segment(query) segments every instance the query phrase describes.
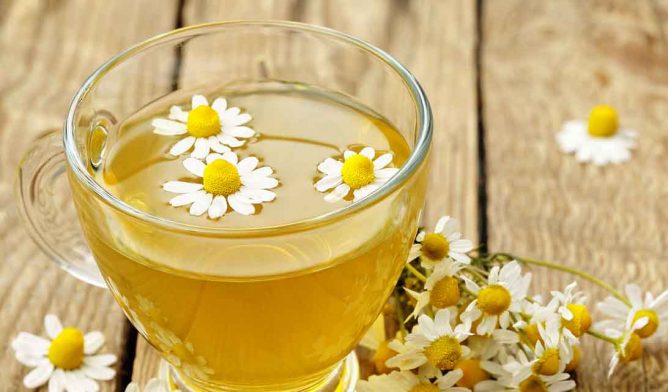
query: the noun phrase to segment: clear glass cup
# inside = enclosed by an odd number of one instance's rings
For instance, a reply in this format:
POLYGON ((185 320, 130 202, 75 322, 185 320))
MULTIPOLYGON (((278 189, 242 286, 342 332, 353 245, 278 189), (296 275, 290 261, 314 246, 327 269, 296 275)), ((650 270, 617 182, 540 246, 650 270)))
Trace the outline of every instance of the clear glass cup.
POLYGON ((415 78, 389 54, 355 37, 326 28, 282 21, 237 21, 193 26, 160 35, 130 48, 107 61, 88 78, 72 100, 63 131, 51 132, 36 140, 21 162, 17 188, 21 213, 34 240, 65 270, 88 283, 109 288, 131 322, 171 365, 183 388, 198 391, 266 390, 277 391, 353 391, 358 371, 353 349, 379 313, 401 271, 413 239, 425 197, 427 161, 432 131, 431 111, 424 93, 415 78), (89 170, 101 164, 113 144, 118 142, 118 124, 138 109, 177 90, 195 91, 214 85, 232 86, 250 82, 287 81, 303 83, 349 96, 383 116, 399 130, 411 148, 411 154, 396 176, 367 198, 324 215, 279 226, 221 229, 174 222, 139 210, 131 201, 117 199, 92 177, 89 170), (201 265, 223 260, 238 271, 225 277, 207 270, 184 271, 174 267, 193 255, 193 249, 209 249, 201 265), (248 264, 268 266, 263 276, 245 276, 243 270, 248 264), (292 264, 291 271, 278 273, 269 266, 292 264), (267 252, 246 252, 250 247, 267 252))

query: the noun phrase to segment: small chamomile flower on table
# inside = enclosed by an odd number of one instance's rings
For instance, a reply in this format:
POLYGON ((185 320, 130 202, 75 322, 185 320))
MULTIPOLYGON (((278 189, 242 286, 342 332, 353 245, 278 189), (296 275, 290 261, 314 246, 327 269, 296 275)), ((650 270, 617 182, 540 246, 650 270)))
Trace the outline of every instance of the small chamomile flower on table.
POLYGON ((425 307, 430 306, 436 309, 442 309, 457 305, 460 299, 459 281, 456 275, 464 266, 464 264, 455 262, 456 263, 441 263, 436 266, 433 272, 427 279, 424 285, 424 290, 418 293, 405 287, 407 293, 417 301, 412 312, 409 317, 417 317, 425 307))
POLYGON ((393 153, 385 153, 376 157, 376 151, 371 147, 365 147, 358 153, 347 149, 343 155, 343 161, 331 158, 327 158, 317 166, 318 171, 326 175, 314 184, 315 188, 320 192, 325 192, 334 189, 324 197, 327 202, 336 202, 348 196, 352 191, 353 201, 357 201, 365 197, 380 187, 399 171, 399 169, 387 167, 392 163, 393 153))
POLYGON ((465 322, 472 323, 480 319, 476 331, 480 336, 492 333, 498 324, 502 329, 507 329, 511 323, 511 317, 509 311, 519 312, 525 299, 531 279, 531 273, 523 275, 518 261, 512 261, 500 267, 495 265, 489 272, 487 285, 483 287, 463 276, 467 289, 477 297, 469 304, 460 317, 465 322))
POLYGON ((152 125, 156 134, 171 136, 187 135, 171 147, 169 153, 174 156, 180 155, 192 149, 191 157, 203 159, 212 151, 219 153, 224 153, 230 151, 230 147, 235 148, 243 145, 245 141, 239 140, 253 137, 256 131, 244 125, 253 119, 249 113, 242 113, 240 107, 227 107, 227 102, 223 97, 216 98, 210 106, 207 98, 201 95, 193 95, 190 111, 184 111, 180 106, 171 106, 168 118, 157 118, 152 121, 152 125))
POLYGON ((424 268, 432 268, 442 261, 449 258, 458 262, 466 264, 470 264, 470 257, 466 254, 473 249, 473 245, 471 241, 467 239, 461 239, 462 235, 459 231, 457 220, 448 216, 443 216, 437 222, 433 232, 421 231, 416 237, 416 242, 412 247, 410 251, 408 260, 409 262, 419 257, 424 268))
POLYGON ((223 154, 209 154, 206 158, 206 163, 194 158, 187 158, 183 161, 183 165, 187 171, 201 179, 199 182, 170 181, 163 184, 163 190, 179 194, 168 202, 175 207, 190 205, 189 214, 199 216, 207 212, 210 219, 218 219, 228 211, 228 206, 237 213, 244 215, 250 215, 255 213, 255 205, 275 200, 276 194, 269 190, 278 186, 278 180, 272 177, 273 169, 267 166, 257 168, 259 162, 258 158, 250 156, 239 161, 237 154, 233 152, 227 152, 223 154))
POLYGON ((23 379, 24 386, 28 388, 37 388, 48 383, 49 391, 57 392, 68 391, 96 391, 100 388, 95 380, 112 380, 115 375, 115 370, 111 367, 116 361, 116 356, 112 354, 96 354, 104 344, 105 339, 101 332, 95 331, 84 334, 80 329, 73 327, 63 327, 59 319, 54 315, 47 315, 44 321, 47 338, 42 337, 25 332, 21 332, 11 343, 18 361, 32 369, 23 379))
POLYGON ((587 122, 577 120, 565 122, 562 129, 556 136, 557 141, 562 151, 566 153, 574 153, 579 162, 590 162, 596 165, 605 165, 609 163, 620 163, 628 160, 631 156, 630 150, 635 147, 636 130, 621 128, 619 124, 618 113, 613 107, 606 105, 598 105, 592 109, 587 122))

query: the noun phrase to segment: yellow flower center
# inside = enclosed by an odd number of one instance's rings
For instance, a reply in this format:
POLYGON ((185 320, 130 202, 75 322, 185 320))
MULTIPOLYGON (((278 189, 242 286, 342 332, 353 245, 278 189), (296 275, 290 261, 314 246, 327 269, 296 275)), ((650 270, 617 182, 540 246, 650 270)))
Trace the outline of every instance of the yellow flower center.
POLYGON ((569 309, 573 316, 572 320, 566 320, 562 318, 562 325, 568 329, 577 337, 582 336, 590 328, 592 323, 592 319, 588 310, 586 306, 582 304, 567 304, 568 311, 569 309))
POLYGON ((487 380, 491 378, 490 374, 481 368, 479 359, 464 359, 459 361, 455 367, 457 369, 461 369, 463 373, 462 377, 456 383, 457 386, 466 388, 473 390, 475 385, 482 381, 487 380))
POLYGON ((559 350, 555 348, 549 348, 544 351, 542 356, 533 364, 532 369, 535 374, 537 374, 549 376, 557 374, 559 372, 560 360, 559 350))
POLYGON ((659 320, 658 316, 654 310, 648 309, 639 310, 634 316, 633 321, 634 324, 639 318, 648 317, 648 323, 644 327, 634 332, 642 338, 646 338, 651 336, 655 333, 658 328, 659 324, 659 320))
POLYGON ((530 343, 535 346, 535 344, 539 341, 543 342, 538 329, 538 325, 535 323, 530 323, 532 324, 528 324, 524 331, 525 334, 530 343))
POLYGON ((508 309, 511 303, 511 296, 509 291, 501 285, 494 284, 486 287, 480 290, 477 297, 478 301, 478 307, 487 314, 494 315, 499 315, 508 309))
POLYGON ((436 385, 424 383, 420 383, 412 387, 408 392, 438 392, 440 391, 438 387, 436 385))
POLYGON ((67 370, 71 370, 79 368, 83 362, 84 356, 84 336, 80 329, 68 327, 63 329, 50 344, 48 351, 48 357, 50 361, 55 367, 67 370))
POLYGON ((190 135, 197 137, 208 137, 220 133, 221 129, 221 124, 219 116, 217 112, 209 106, 205 105, 201 105, 192 110, 188 114, 187 125, 187 129, 190 135))
POLYGON ((456 305, 460 299, 460 292, 458 280, 455 277, 447 276, 437 282, 433 287, 430 293, 430 303, 436 308, 441 309, 456 305))
POLYGON ((599 105, 594 107, 590 113, 588 123, 588 132, 591 136, 598 137, 609 137, 615 135, 618 129, 618 115, 613 107, 606 105, 599 105))
POLYGON ((531 375, 530 377, 523 381, 519 385, 519 392, 548 392, 548 389, 544 382, 540 378, 540 377, 535 375, 531 375))
POLYGON ((238 191, 241 186, 241 180, 236 166, 229 162, 223 159, 217 159, 206 166, 203 175, 203 182, 204 190, 214 195, 228 196, 238 191))
POLYGON ((353 189, 358 189, 371 183, 375 179, 373 162, 368 158, 359 154, 355 154, 346 159, 341 170, 343 181, 353 189))
POLYGON ((572 346, 573 353, 573 357, 570 362, 566 365, 565 371, 570 372, 576 370, 580 363, 582 354, 582 351, 579 346, 575 345, 572 346))
POLYGON ((620 359, 624 362, 630 362, 638 359, 642 356, 643 348, 640 336, 636 333, 632 333, 626 345, 623 350, 620 354, 620 359))
POLYGON ((427 233, 425 237, 422 242, 422 253, 432 260, 441 260, 449 254, 449 241, 442 234, 436 233, 427 233))
POLYGON ((372 357, 372 362, 378 374, 386 374, 390 373, 393 369, 386 365, 386 361, 394 356, 398 353, 388 347, 388 341, 382 341, 372 357))
POLYGON ((432 342, 425 350, 424 353, 430 363, 441 370, 452 370, 462 355, 462 349, 458 340, 450 336, 443 336, 432 342))

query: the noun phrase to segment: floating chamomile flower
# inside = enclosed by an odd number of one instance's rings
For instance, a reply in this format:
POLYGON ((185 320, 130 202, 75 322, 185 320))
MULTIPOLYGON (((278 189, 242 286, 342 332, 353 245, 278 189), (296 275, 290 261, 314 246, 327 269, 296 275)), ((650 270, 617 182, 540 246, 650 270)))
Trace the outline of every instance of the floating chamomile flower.
POLYGON ((463 277, 469 291, 476 295, 476 299, 470 303, 460 317, 464 322, 471 323, 480 319, 476 332, 481 335, 489 334, 496 328, 497 322, 502 329, 507 329, 511 321, 509 311, 517 312, 521 310, 531 279, 531 273, 523 275, 518 261, 513 261, 500 268, 496 265, 490 270, 487 286, 481 287, 470 279, 463 277))
POLYGON ((453 370, 444 375, 437 378, 434 383, 424 377, 415 374, 409 371, 396 371, 386 375, 373 375, 369 377, 368 381, 362 380, 358 382, 357 389, 358 392, 466 392, 471 390, 454 386, 462 376, 462 370, 453 370))
POLYGON ((216 98, 210 106, 206 98, 201 95, 193 95, 192 100, 192 110, 188 112, 177 106, 170 107, 169 119, 157 118, 152 121, 154 133, 162 135, 188 135, 170 148, 170 154, 174 156, 180 155, 194 147, 191 156, 203 160, 212 150, 218 153, 223 153, 230 151, 230 147, 239 147, 245 143, 237 138, 249 138, 255 136, 255 131, 244 125, 252 119, 251 115, 247 113, 242 113, 238 107, 227 107, 227 101, 223 98, 216 98))
POLYGON ((618 115, 613 107, 605 105, 599 105, 592 109, 587 124, 583 121, 571 121, 564 123, 562 130, 555 136, 562 151, 566 153, 575 153, 577 160, 581 162, 591 162, 597 165, 604 165, 610 163, 620 163, 630 159, 630 151, 635 145, 636 131, 629 129, 620 128, 618 122, 618 115))
POLYGON ((429 232, 421 231, 416 237, 416 244, 413 245, 410 251, 408 260, 409 262, 419 257, 424 267, 428 268, 432 268, 444 259, 449 258, 461 263, 470 264, 470 257, 466 254, 473 249, 472 241, 466 239, 462 239, 458 228, 458 224, 457 220, 448 216, 443 216, 438 221, 433 232, 429 232))
POLYGON ((470 328, 470 323, 460 323, 453 329, 451 325, 451 320, 454 315, 448 308, 437 311, 433 319, 426 315, 418 316, 418 323, 406 338, 405 346, 407 346, 407 350, 391 358, 386 362, 388 366, 397 367, 402 370, 410 370, 420 367, 420 374, 428 377, 434 377, 440 375, 442 371, 454 369, 458 361, 470 353, 470 349, 460 343, 471 335, 470 328))
POLYGON ((111 380, 115 375, 115 370, 109 366, 116 362, 116 356, 112 354, 96 354, 106 341, 101 332, 96 331, 85 334, 78 328, 70 327, 64 328, 58 318, 54 315, 47 315, 44 320, 47 339, 23 331, 10 343, 15 352, 17 360, 27 366, 33 368, 23 379, 23 384, 28 388, 38 388, 48 382, 49 390, 57 392, 68 391, 96 391, 100 388, 95 380, 111 380))
POLYGON ((647 338, 654 335, 658 331, 662 331, 668 322, 668 290, 663 292, 655 298, 650 292, 646 293, 643 301, 641 289, 637 284, 630 284, 625 287, 626 293, 630 302, 631 306, 614 297, 608 297, 602 302, 597 304, 598 310, 610 319, 596 323, 597 329, 612 329, 620 332, 625 330, 629 330, 636 322, 639 327, 636 332, 641 338, 647 338))
POLYGON ((329 157, 319 164, 317 169, 326 176, 315 183, 315 188, 320 192, 325 192, 333 188, 335 189, 324 197, 327 202, 335 202, 347 197, 352 189, 353 195, 353 201, 357 201, 365 197, 377 189, 400 170, 396 168, 387 168, 392 162, 393 157, 392 153, 385 153, 376 158, 376 151, 370 147, 364 147, 358 154, 348 149, 343 154, 344 158, 343 162, 329 157))
POLYGON ((276 196, 274 192, 268 190, 278 186, 278 180, 272 177, 273 170, 267 166, 257 168, 259 161, 254 157, 247 157, 240 161, 235 153, 227 152, 221 155, 214 153, 206 156, 206 163, 194 158, 188 158, 183 161, 183 166, 192 174, 201 178, 202 182, 169 181, 163 185, 163 190, 180 194, 169 201, 173 207, 191 205, 189 213, 198 217, 208 211, 208 216, 212 219, 217 219, 226 213, 229 207, 240 214, 250 215, 255 212, 255 204, 272 201, 276 196))

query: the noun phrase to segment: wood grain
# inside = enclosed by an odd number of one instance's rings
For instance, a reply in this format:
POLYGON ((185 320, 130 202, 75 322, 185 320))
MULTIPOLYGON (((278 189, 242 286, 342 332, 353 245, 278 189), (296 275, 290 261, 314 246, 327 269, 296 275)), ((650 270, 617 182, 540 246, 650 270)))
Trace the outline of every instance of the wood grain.
MULTIPOLYGON (((465 235, 475 240, 477 236, 477 113, 476 99, 475 48, 476 11, 474 2, 428 0, 422 1, 389 1, 381 0, 365 1, 363 5, 353 0, 339 1, 200 1, 186 0, 184 8, 184 24, 189 25, 213 21, 245 19, 285 19, 323 25, 358 36, 391 53, 413 72, 426 90, 434 111, 435 135, 432 153, 431 191, 424 223, 433 224, 440 215, 447 214, 459 217, 463 223, 465 235)), ((133 379, 142 383, 155 375, 159 357, 144 339, 138 342, 133 379)), ((188 81, 189 75, 181 75, 188 81)), ((187 56, 184 63, 188 64, 187 56)))
MULTIPOLYGON (((489 241, 491 249, 511 250, 518 254, 559 261, 597 275, 620 287, 626 282, 636 282, 655 293, 668 285, 668 272, 665 259, 668 189, 668 142, 664 119, 668 111, 668 44, 666 40, 668 1, 566 1, 532 2, 511 0, 484 2, 482 25, 482 75, 485 140, 488 153, 489 241), (639 130, 639 145, 631 161, 622 165, 599 168, 579 163, 558 151, 554 136, 564 121, 586 117, 591 107, 599 103, 609 103, 619 109, 622 125, 639 130)), ((645 345, 646 355, 643 360, 620 369, 612 379, 606 379, 606 369, 611 353, 610 346, 585 338, 583 363, 577 379, 582 391, 665 391, 668 384, 668 341, 664 335, 645 345)), ((536 289, 563 287, 573 279, 558 273, 536 270, 533 283, 536 289)), ((593 294, 590 303, 600 300, 604 294, 588 285, 582 285, 593 294)))
MULTIPOLYGON (((30 240, 18 220, 12 189, 16 167, 22 153, 33 138, 45 130, 60 127, 71 98, 85 77, 106 59, 127 46, 155 34, 171 29, 175 20, 176 1, 161 1, 161 8, 151 8, 151 18, 145 18, 148 2, 126 0, 109 2, 20 0, 0 3, 0 49, 3 54, 0 58, 0 121, 3 125, 0 131, 0 363, 3 369, 0 373, 0 391, 22 391, 22 378, 29 370, 16 361, 9 344, 19 330, 44 335, 43 318, 46 313, 55 313, 68 325, 73 325, 86 330, 101 330, 108 339, 104 351, 124 356, 129 325, 110 295, 104 291, 79 282, 56 267, 30 240)), ((104 382, 102 391, 115 390, 115 382, 104 382)), ((128 94, 135 94, 142 85, 138 83, 128 87, 128 94)), ((121 369, 120 360, 116 369, 121 369)))

